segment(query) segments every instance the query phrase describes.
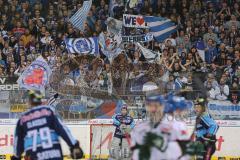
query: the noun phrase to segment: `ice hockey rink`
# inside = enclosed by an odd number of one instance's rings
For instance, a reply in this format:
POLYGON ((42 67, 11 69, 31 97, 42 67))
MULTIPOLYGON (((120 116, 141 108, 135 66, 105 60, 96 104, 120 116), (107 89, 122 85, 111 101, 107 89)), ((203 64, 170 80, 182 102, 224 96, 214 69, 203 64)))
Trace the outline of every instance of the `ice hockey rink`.
MULTIPOLYGON (((114 131, 115 128, 112 125, 112 119, 91 119, 93 120, 77 122, 79 121, 71 121, 65 122, 73 134, 73 136, 77 138, 80 142, 80 144, 84 151, 85 155, 85 159, 107 159, 109 155, 109 149, 114 131)), ((240 137, 236 135, 240 132, 240 123, 237 121, 225 121, 221 120, 217 121, 220 126, 217 136, 217 141, 216 145, 217 149, 214 155, 213 160, 238 160, 240 152, 239 150, 240 146, 239 141, 240 143, 240 137)), ((10 159, 10 155, 12 155, 13 151, 13 135, 15 127, 14 120, 1 120, 0 127, 0 155, 1 155, 0 159, 10 159)), ((62 142, 63 150, 65 155, 66 155, 65 159, 70 159, 69 154, 69 149, 65 143, 66 142, 62 142)), ((191 133, 194 126, 190 123, 188 125, 189 133, 191 133)))

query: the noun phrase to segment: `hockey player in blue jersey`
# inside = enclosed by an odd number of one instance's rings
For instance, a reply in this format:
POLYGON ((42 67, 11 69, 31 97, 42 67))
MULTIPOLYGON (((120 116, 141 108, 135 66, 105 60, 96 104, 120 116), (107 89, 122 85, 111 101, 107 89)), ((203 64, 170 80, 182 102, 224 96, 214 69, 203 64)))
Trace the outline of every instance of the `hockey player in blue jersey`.
MULTIPOLYGON (((195 112, 197 116, 196 120, 195 133, 194 133, 196 141, 198 141, 205 145, 204 146, 205 152, 203 156, 204 157, 203 160, 210 160, 216 149, 215 142, 216 144, 216 134, 218 130, 219 126, 217 124, 211 116, 206 110, 206 100, 203 98, 199 98, 194 102, 195 106, 195 112)), ((199 160, 203 158, 198 158, 199 160)))
POLYGON ((116 128, 114 134, 111 147, 110 150, 110 154, 111 160, 126 160, 130 159, 130 132, 133 128, 135 124, 133 119, 132 117, 128 115, 128 112, 127 105, 124 104, 121 109, 121 113, 117 114, 113 116, 113 124, 116 128))
POLYGON ((66 127, 55 115, 54 111, 47 105, 42 105, 42 95, 39 91, 35 91, 31 90, 29 93, 29 100, 30 110, 24 113, 20 118, 17 123, 14 140, 14 156, 11 157, 12 160, 20 160, 24 152, 24 159, 31 160, 62 160, 63 156, 61 147, 59 139, 59 136, 63 138, 70 148, 71 157, 75 159, 83 158, 83 152, 79 145, 79 142, 75 139, 73 137, 69 131, 66 127))

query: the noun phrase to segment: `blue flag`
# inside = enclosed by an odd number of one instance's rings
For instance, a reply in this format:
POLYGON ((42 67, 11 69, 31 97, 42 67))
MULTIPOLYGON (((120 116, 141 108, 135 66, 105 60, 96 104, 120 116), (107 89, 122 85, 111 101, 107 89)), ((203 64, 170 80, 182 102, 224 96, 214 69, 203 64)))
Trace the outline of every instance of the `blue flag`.
POLYGON ((145 23, 146 21, 149 28, 151 34, 152 33, 156 41, 161 42, 168 38, 171 34, 176 32, 177 31, 177 27, 174 22, 169 19, 162 17, 144 16, 145 23))
POLYGON ((200 39, 196 42, 195 46, 196 44, 196 48, 202 60, 205 61, 205 45, 203 40, 200 39))
POLYGON ((83 6, 83 7, 78 10, 69 20, 73 25, 76 28, 82 31, 84 31, 84 24, 86 20, 87 16, 92 4, 92 0, 88 1, 84 1, 83 6))
POLYGON ((65 39, 66 46, 69 52, 70 53, 87 54, 99 54, 98 38, 97 37, 94 37, 90 38, 69 38, 65 39))

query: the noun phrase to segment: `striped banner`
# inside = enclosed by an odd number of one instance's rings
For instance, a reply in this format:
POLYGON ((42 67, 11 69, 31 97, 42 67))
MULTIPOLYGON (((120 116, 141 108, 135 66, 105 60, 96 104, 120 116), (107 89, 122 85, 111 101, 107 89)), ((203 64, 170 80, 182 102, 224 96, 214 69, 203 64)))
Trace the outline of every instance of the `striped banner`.
POLYGON ((168 38, 171 34, 177 31, 177 27, 174 23, 174 22, 169 19, 162 17, 145 16, 144 19, 148 26, 150 31, 153 35, 155 39, 159 42, 161 42, 168 38))
POLYGON ((87 16, 92 4, 92 0, 88 0, 90 1, 84 1, 83 6, 83 7, 78 10, 69 20, 73 25, 76 28, 82 31, 84 31, 84 24, 86 20, 87 16))

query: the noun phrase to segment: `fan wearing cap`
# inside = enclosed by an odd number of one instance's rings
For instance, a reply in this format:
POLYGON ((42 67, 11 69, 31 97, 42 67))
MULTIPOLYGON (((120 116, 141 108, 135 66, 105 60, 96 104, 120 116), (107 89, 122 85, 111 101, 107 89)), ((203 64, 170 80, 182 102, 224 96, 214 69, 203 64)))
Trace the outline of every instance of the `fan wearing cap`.
POLYGON ((119 113, 113 116, 113 125, 116 127, 112 142, 110 150, 110 156, 112 160, 130 160, 130 131, 134 128, 135 124, 134 120, 133 119, 129 114, 128 116, 128 109, 126 104, 123 104, 121 108, 121 113, 119 113))
POLYGON ((207 102, 206 104, 206 99, 202 98, 199 98, 194 101, 195 108, 194 106, 194 109, 197 116, 196 119, 195 131, 194 134, 196 141, 200 142, 205 145, 204 146, 205 152, 203 156, 204 156, 204 160, 210 160, 216 149, 215 142, 216 144, 216 134, 218 130, 219 126, 217 124, 214 120, 208 112, 207 114, 206 108, 207 102))
POLYGON ((79 142, 75 139, 73 137, 69 131, 66 127, 56 116, 54 112, 49 105, 43 105, 42 100, 43 96, 40 91, 31 90, 28 92, 29 96, 29 111, 23 113, 19 120, 18 120, 15 132, 14 143, 14 155, 10 158, 14 160, 19 160, 22 158, 22 154, 25 153, 25 159, 32 160, 38 159, 45 160, 52 160, 50 159, 59 160, 63 159, 62 151, 59 139, 59 136, 63 138, 70 148, 72 158, 76 159, 77 158, 83 158, 83 151, 79 146, 79 142))

